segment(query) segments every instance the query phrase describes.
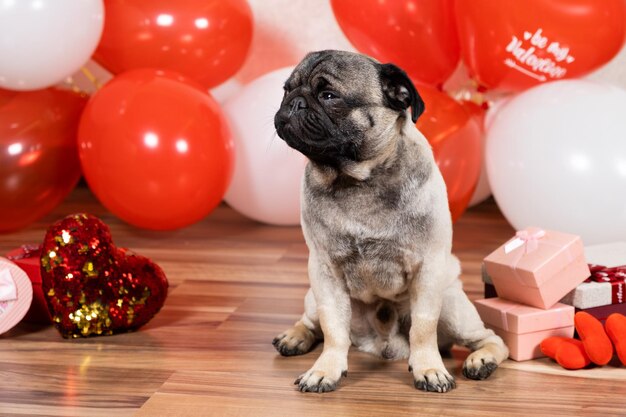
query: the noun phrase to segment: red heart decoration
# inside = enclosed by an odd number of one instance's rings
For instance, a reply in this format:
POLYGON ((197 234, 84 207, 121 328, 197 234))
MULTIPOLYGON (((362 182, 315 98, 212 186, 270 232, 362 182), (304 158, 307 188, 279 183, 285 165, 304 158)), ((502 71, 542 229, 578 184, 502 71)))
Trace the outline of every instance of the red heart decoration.
POLYGON ((109 229, 99 218, 86 214, 73 214, 49 227, 42 246, 41 265, 42 286, 53 321, 63 337, 73 337, 111 334, 133 330, 147 323, 162 307, 167 295, 168 282, 163 270, 149 259, 115 246, 109 229))

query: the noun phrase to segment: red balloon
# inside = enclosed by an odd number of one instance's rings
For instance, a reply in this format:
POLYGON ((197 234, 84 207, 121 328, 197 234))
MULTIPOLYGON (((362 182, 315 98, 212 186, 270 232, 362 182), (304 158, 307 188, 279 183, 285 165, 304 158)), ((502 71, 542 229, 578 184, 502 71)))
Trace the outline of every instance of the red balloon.
POLYGON ((30 92, 11 92, 0 90, 0 232, 14 231, 28 225, 48 213, 62 201, 74 188, 80 177, 80 168, 76 143, 77 126, 87 99, 71 92, 54 89, 47 89, 30 92))
POLYGON ((113 213, 127 222, 142 228, 160 230, 175 229, 189 225, 203 218, 219 204, 228 186, 233 170, 233 142, 219 105, 198 85, 175 73, 149 69, 138 69, 119 75, 92 96, 81 119, 79 131, 79 154, 85 177, 91 189, 102 203, 113 213))
POLYGON ((486 109, 488 108, 486 104, 480 105, 472 101, 463 100, 458 102, 464 109, 468 114, 474 118, 480 127, 484 130, 484 126, 486 114, 486 109))
POLYGON ((392 62, 400 66, 416 81, 433 85, 440 85, 450 76, 457 66, 460 54, 452 4, 454 0, 398 0, 382 2, 378 0, 330 0, 336 18, 341 28, 347 37, 358 50, 383 62, 392 62))
POLYGON ((548 81, 582 76, 606 63, 620 51, 626 33, 625 0, 457 0, 456 10, 462 57, 471 75, 482 85, 487 88, 517 91, 548 81))
POLYGON ((476 117, 465 110, 463 106, 447 95, 433 88, 425 86, 418 86, 419 92, 425 103, 425 111, 416 124, 417 128, 422 132, 432 146, 435 158, 446 184, 451 214, 453 221, 457 220, 466 209, 473 194, 481 171, 482 151, 481 127, 476 117))
POLYGON ((109 0, 105 2, 106 17, 101 41, 94 55, 95 60, 115 74, 132 69, 149 67, 173 70, 196 80, 207 88, 218 85, 233 75, 242 65, 251 44, 253 23, 251 9, 245 0, 109 0))

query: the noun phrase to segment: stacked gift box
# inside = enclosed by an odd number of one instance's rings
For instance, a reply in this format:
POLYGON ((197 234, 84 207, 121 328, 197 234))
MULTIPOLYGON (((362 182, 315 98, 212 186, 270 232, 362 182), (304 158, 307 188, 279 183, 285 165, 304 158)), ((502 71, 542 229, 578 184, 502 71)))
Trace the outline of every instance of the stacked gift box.
POLYGON ((0 334, 8 331, 20 322, 30 308, 33 295, 32 286, 28 276, 22 269, 10 260, 0 256, 0 334))
POLYGON ((24 245, 9 252, 6 257, 22 269, 27 275, 31 282, 33 290, 32 302, 28 311, 23 320, 27 322, 35 323, 48 324, 52 323, 52 321, 47 305, 44 293, 42 287, 42 280, 40 270, 40 260, 41 248, 37 245, 24 245))
POLYGON ((491 283, 486 288, 486 299, 475 300, 475 305, 485 324, 503 338, 510 351, 510 358, 519 361, 537 358, 543 356, 538 345, 542 340, 551 336, 573 337, 574 331, 574 318, 575 308, 559 301, 590 276, 590 272, 585 255, 582 241, 579 236, 535 228, 529 228, 517 233, 516 236, 494 251, 484 259, 484 276, 489 276, 491 283))
POLYGON ((42 281, 40 269, 40 260, 41 248, 37 245, 24 245, 6 254, 6 258, 0 256, 0 334, 9 330, 22 321, 34 323, 48 324, 52 322, 42 287, 42 281))
MULTIPOLYGON (((585 311, 604 323, 609 315, 615 313, 626 314, 626 242, 616 242, 585 247, 584 251, 590 270, 590 276, 583 282, 563 297, 559 302, 574 307, 576 312, 585 311)), ((488 271, 483 263, 482 274, 485 291, 485 298, 492 298, 499 296, 488 271)))

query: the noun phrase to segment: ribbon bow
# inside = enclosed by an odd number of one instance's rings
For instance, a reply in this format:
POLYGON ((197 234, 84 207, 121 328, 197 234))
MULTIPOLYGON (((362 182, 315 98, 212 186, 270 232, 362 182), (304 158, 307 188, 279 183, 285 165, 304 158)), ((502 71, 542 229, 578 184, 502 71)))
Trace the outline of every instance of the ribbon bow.
POLYGON ((0 270, 0 302, 5 301, 12 301, 17 299, 17 290, 13 279, 11 273, 8 269, 0 270))
POLYGON ((22 252, 16 255, 8 256, 8 260, 18 260, 32 257, 33 256, 39 256, 42 246, 40 245, 27 244, 21 246, 22 252))
POLYGON ((591 275, 585 282, 607 282, 611 283, 618 282, 622 282, 626 281, 626 265, 609 268, 599 265, 590 264, 589 267, 590 267, 591 275))
POLYGON ((537 228, 529 228, 517 232, 515 238, 505 245, 504 249, 507 254, 511 252, 524 244, 525 248, 524 253, 527 254, 535 251, 538 247, 539 240, 544 237, 546 233, 545 230, 537 228))

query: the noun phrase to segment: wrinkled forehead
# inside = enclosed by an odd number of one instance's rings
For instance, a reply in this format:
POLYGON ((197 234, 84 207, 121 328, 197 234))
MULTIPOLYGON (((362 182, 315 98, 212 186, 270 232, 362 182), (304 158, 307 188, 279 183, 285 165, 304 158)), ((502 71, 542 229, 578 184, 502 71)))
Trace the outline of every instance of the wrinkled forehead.
POLYGON ((310 53, 299 63, 285 84, 287 90, 292 90, 301 86, 308 86, 314 89, 327 86, 339 92, 350 91, 370 91, 373 85, 378 85, 379 75, 376 61, 365 56, 349 52, 327 51, 310 53))

